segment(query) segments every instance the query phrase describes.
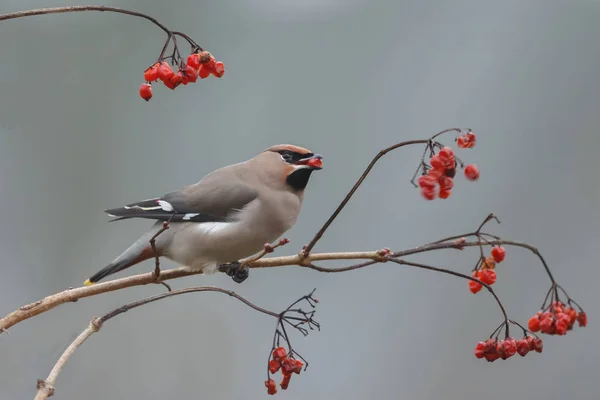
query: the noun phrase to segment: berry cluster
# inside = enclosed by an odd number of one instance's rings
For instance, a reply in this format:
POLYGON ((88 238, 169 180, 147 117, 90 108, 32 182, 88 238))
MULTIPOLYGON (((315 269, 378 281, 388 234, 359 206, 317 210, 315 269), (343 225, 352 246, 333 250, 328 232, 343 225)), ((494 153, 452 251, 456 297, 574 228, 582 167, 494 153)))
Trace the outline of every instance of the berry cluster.
POLYGON ((485 358, 487 361, 492 362, 500 358, 504 360, 511 357, 517 353, 523 357, 531 351, 535 351, 541 353, 543 349, 543 343, 541 338, 526 335, 523 339, 517 340, 511 337, 503 340, 499 340, 491 338, 484 342, 480 342, 476 345, 474 353, 478 359, 485 358))
MULTIPOLYGON (((505 260, 506 250, 501 246, 493 246, 491 252, 491 257, 482 258, 472 273, 472 277, 478 279, 487 285, 491 285, 495 283, 497 279, 497 276, 495 271, 496 263, 499 263, 505 260)), ((469 290, 474 294, 479 292, 483 287, 479 282, 473 281, 469 281, 469 290)))
MULTIPOLYGON (((286 329, 286 325, 297 330, 305 336, 307 336, 310 330, 316 329, 320 330, 320 324, 314 320, 315 308, 318 300, 313 296, 315 289, 309 294, 302 297, 293 303, 278 315, 278 321, 273 340, 273 344, 270 351, 267 372, 267 378, 264 384, 267 389, 268 394, 273 395, 277 393, 277 386, 275 380, 270 376, 281 370, 283 377, 280 386, 282 390, 287 390, 293 373, 300 374, 302 367, 306 370, 308 363, 302 356, 292 348, 286 329), (304 311, 296 305, 304 301, 314 310, 308 311, 304 311), (287 349, 281 346, 280 343, 287 343, 287 349)), ((264 250, 267 251, 267 245, 264 250)))
POLYGON ((466 149, 467 148, 472 148, 475 146, 476 142, 476 138, 474 133, 470 131, 465 134, 461 135, 456 139, 458 147, 466 149))
MULTIPOLYGON (((456 174, 456 169, 458 165, 454 152, 451 148, 432 141, 429 145, 431 155, 429 161, 429 166, 422 159, 422 165, 423 173, 418 180, 418 186, 423 197, 428 200, 433 200, 437 197, 441 199, 446 199, 450 197, 454 184, 453 180, 456 174), (438 154, 435 154, 435 148, 440 148, 438 154)), ((475 134, 469 130, 468 132, 456 138, 459 148, 470 148, 474 147, 476 140, 475 134)), ((465 167, 464 174, 468 180, 473 181, 479 179, 479 170, 475 164, 470 164, 465 167)), ((463 166, 462 161, 459 165, 463 166)))
POLYGON ((581 328, 587 326, 587 315, 582 311, 577 311, 573 308, 564 304, 560 301, 553 301, 545 311, 539 311, 529 319, 528 324, 529 331, 536 332, 541 331, 542 333, 550 335, 565 335, 568 331, 573 329, 575 322, 577 322, 581 328))
POLYGON ((144 80, 147 81, 140 86, 140 95, 144 100, 149 101, 152 97, 152 90, 151 83, 159 80, 167 87, 172 90, 181 85, 185 85, 196 82, 198 78, 204 79, 211 75, 220 78, 224 75, 224 63, 215 59, 207 50, 190 53, 185 64, 180 66, 177 72, 165 61, 159 61, 147 69, 144 73, 144 80))
MULTIPOLYGON (((281 389, 285 390, 287 389, 293 373, 300 374, 304 363, 297 359, 293 358, 292 353, 288 354, 285 348, 281 347, 276 347, 272 353, 272 357, 269 362, 268 366, 270 374, 274 374, 281 369, 283 378, 280 384, 281 389)), ((277 387, 275 381, 271 378, 270 378, 264 382, 267 389, 268 394, 273 395, 277 393, 277 387)))

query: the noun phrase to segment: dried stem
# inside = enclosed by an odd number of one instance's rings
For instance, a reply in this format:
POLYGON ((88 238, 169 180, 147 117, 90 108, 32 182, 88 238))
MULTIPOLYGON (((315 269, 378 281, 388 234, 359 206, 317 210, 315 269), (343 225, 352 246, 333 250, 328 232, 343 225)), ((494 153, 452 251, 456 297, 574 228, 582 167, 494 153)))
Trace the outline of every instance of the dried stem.
POLYGON ((173 33, 157 20, 145 14, 120 8, 105 6, 85 5, 83 6, 71 6, 35 9, 4 14, 0 15, 0 21, 40 15, 55 14, 90 11, 113 12, 139 17, 147 20, 153 23, 169 35, 173 33))
POLYGON ((432 140, 445 133, 450 132, 460 132, 460 128, 451 128, 440 132, 428 139, 415 140, 411 140, 395 144, 380 151, 372 160, 354 185, 333 213, 315 235, 308 245, 305 246, 302 253, 305 257, 310 253, 316 244, 321 238, 325 232, 341 212, 369 174, 374 166, 383 156, 392 151, 402 147, 418 144, 424 144, 429 145, 432 140))
POLYGON ((216 287, 195 287, 172 291, 127 304, 112 311, 99 318, 94 318, 87 327, 67 348, 55 364, 47 378, 44 380, 38 380, 37 391, 34 400, 43 400, 54 395, 56 380, 67 362, 75 352, 90 336, 99 331, 105 322, 132 309, 163 299, 183 294, 201 292, 216 292, 225 294, 235 298, 258 312, 277 318, 280 322, 282 314, 270 311, 256 305, 245 298, 232 291, 223 289, 216 287))
MULTIPOLYGON (((387 256, 382 256, 382 250, 357 252, 316 253, 305 256, 299 254, 287 256, 264 258, 247 263, 249 268, 270 268, 286 266, 299 266, 321 272, 334 273, 351 271, 384 262, 388 259, 399 259, 411 255, 430 251, 480 246, 478 241, 456 243, 447 239, 440 243, 436 242, 406 250, 391 253, 387 256), (364 260, 364 262, 350 266, 329 268, 315 265, 314 262, 334 260, 364 260)), ((156 283, 154 272, 151 272, 103 282, 89 286, 70 289, 51 295, 33 303, 23 306, 0 319, 0 331, 8 329, 18 323, 50 310, 62 304, 76 301, 80 299, 130 287, 156 283)), ((200 271, 193 271, 186 268, 177 268, 161 271, 160 277, 162 281, 200 274, 200 271)), ((498 245, 516 246, 528 249, 538 256, 544 262, 537 249, 524 243, 504 240, 494 240, 484 244, 489 246, 498 245)), ((458 237, 469 236, 474 234, 466 234, 458 237)))
POLYGON ((74 353, 88 338, 99 330, 101 326, 101 322, 96 318, 94 318, 83 332, 70 344, 57 361, 48 376, 45 380, 40 379, 37 383, 37 392, 34 400, 43 400, 54 395, 56 380, 66 363, 74 353))

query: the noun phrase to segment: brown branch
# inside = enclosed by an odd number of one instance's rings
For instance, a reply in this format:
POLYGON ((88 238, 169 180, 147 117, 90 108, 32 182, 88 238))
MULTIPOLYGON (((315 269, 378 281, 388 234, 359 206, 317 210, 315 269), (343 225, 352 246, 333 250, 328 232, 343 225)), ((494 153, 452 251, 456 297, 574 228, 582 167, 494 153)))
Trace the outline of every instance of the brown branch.
POLYGON ((405 141, 391 146, 382 150, 374 157, 365 170, 334 212, 305 247, 302 252, 304 256, 308 255, 312 250, 313 248, 350 200, 376 164, 383 156, 392 151, 402 147, 417 144, 430 144, 434 139, 443 134, 449 132, 461 132, 460 128, 452 128, 441 131, 428 139, 426 139, 405 141))
POLYGON ((265 309, 254 304, 245 298, 232 291, 223 289, 216 287, 195 287, 172 291, 147 298, 121 306, 99 318, 94 318, 87 327, 67 348, 56 362, 48 376, 45 380, 38 380, 37 388, 38 390, 34 400, 43 400, 54 395, 56 380, 65 365, 79 347, 91 336, 100 330, 105 322, 132 309, 160 300, 182 294, 201 292, 216 292, 226 294, 237 299, 256 311, 277 318, 279 322, 282 318, 282 313, 276 313, 265 309))
MULTIPOLYGON (((406 250, 386 254, 380 250, 374 251, 352 252, 316 253, 305 256, 299 254, 295 255, 257 259, 246 264, 250 268, 270 268, 288 266, 300 266, 320 272, 335 273, 355 270, 387 261, 389 258, 398 259, 411 255, 431 251, 481 246, 480 241, 460 242, 448 240, 440 243, 436 242, 406 250), (362 263, 345 267, 336 267, 332 268, 317 266, 314 262, 334 260, 365 260, 362 263)), ((23 306, 0 319, 0 332, 4 331, 18 323, 50 310, 62 304, 88 297, 136 286, 156 283, 154 272, 136 275, 63 291, 46 297, 33 303, 23 306)), ((162 281, 200 274, 202 272, 181 268, 161 271, 160 277, 162 281)), ((505 240, 494 240, 483 244, 487 246, 502 245, 522 247, 531 251, 539 257, 545 266, 545 262, 536 248, 525 243, 505 240)), ((466 234, 458 237, 468 236, 473 234, 466 234)))
POLYGON ((60 7, 35 9, 4 14, 0 15, 0 21, 40 15, 55 14, 77 12, 91 11, 110 12, 124 14, 139 17, 148 20, 157 26, 169 35, 174 34, 157 20, 145 14, 120 8, 104 6, 85 5, 83 6, 68 6, 60 7))

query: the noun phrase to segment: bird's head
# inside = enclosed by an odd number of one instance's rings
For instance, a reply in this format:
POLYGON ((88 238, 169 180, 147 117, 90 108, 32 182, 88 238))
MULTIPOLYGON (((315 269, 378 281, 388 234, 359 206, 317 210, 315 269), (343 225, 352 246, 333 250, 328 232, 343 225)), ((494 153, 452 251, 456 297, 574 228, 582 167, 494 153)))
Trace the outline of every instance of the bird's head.
POLYGON ((297 190, 304 190, 313 171, 322 169, 322 156, 302 147, 286 144, 280 144, 268 148, 263 153, 271 161, 284 171, 283 172, 286 184, 297 190))

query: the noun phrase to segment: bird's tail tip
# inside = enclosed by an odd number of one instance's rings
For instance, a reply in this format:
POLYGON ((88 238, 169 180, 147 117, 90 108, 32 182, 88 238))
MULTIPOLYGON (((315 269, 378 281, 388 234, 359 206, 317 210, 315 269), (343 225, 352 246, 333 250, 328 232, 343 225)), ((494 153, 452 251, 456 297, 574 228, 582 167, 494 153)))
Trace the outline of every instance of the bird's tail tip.
POLYGON ((83 283, 85 287, 86 286, 90 286, 94 284, 96 282, 92 282, 90 281, 92 280, 88 279, 83 283))

